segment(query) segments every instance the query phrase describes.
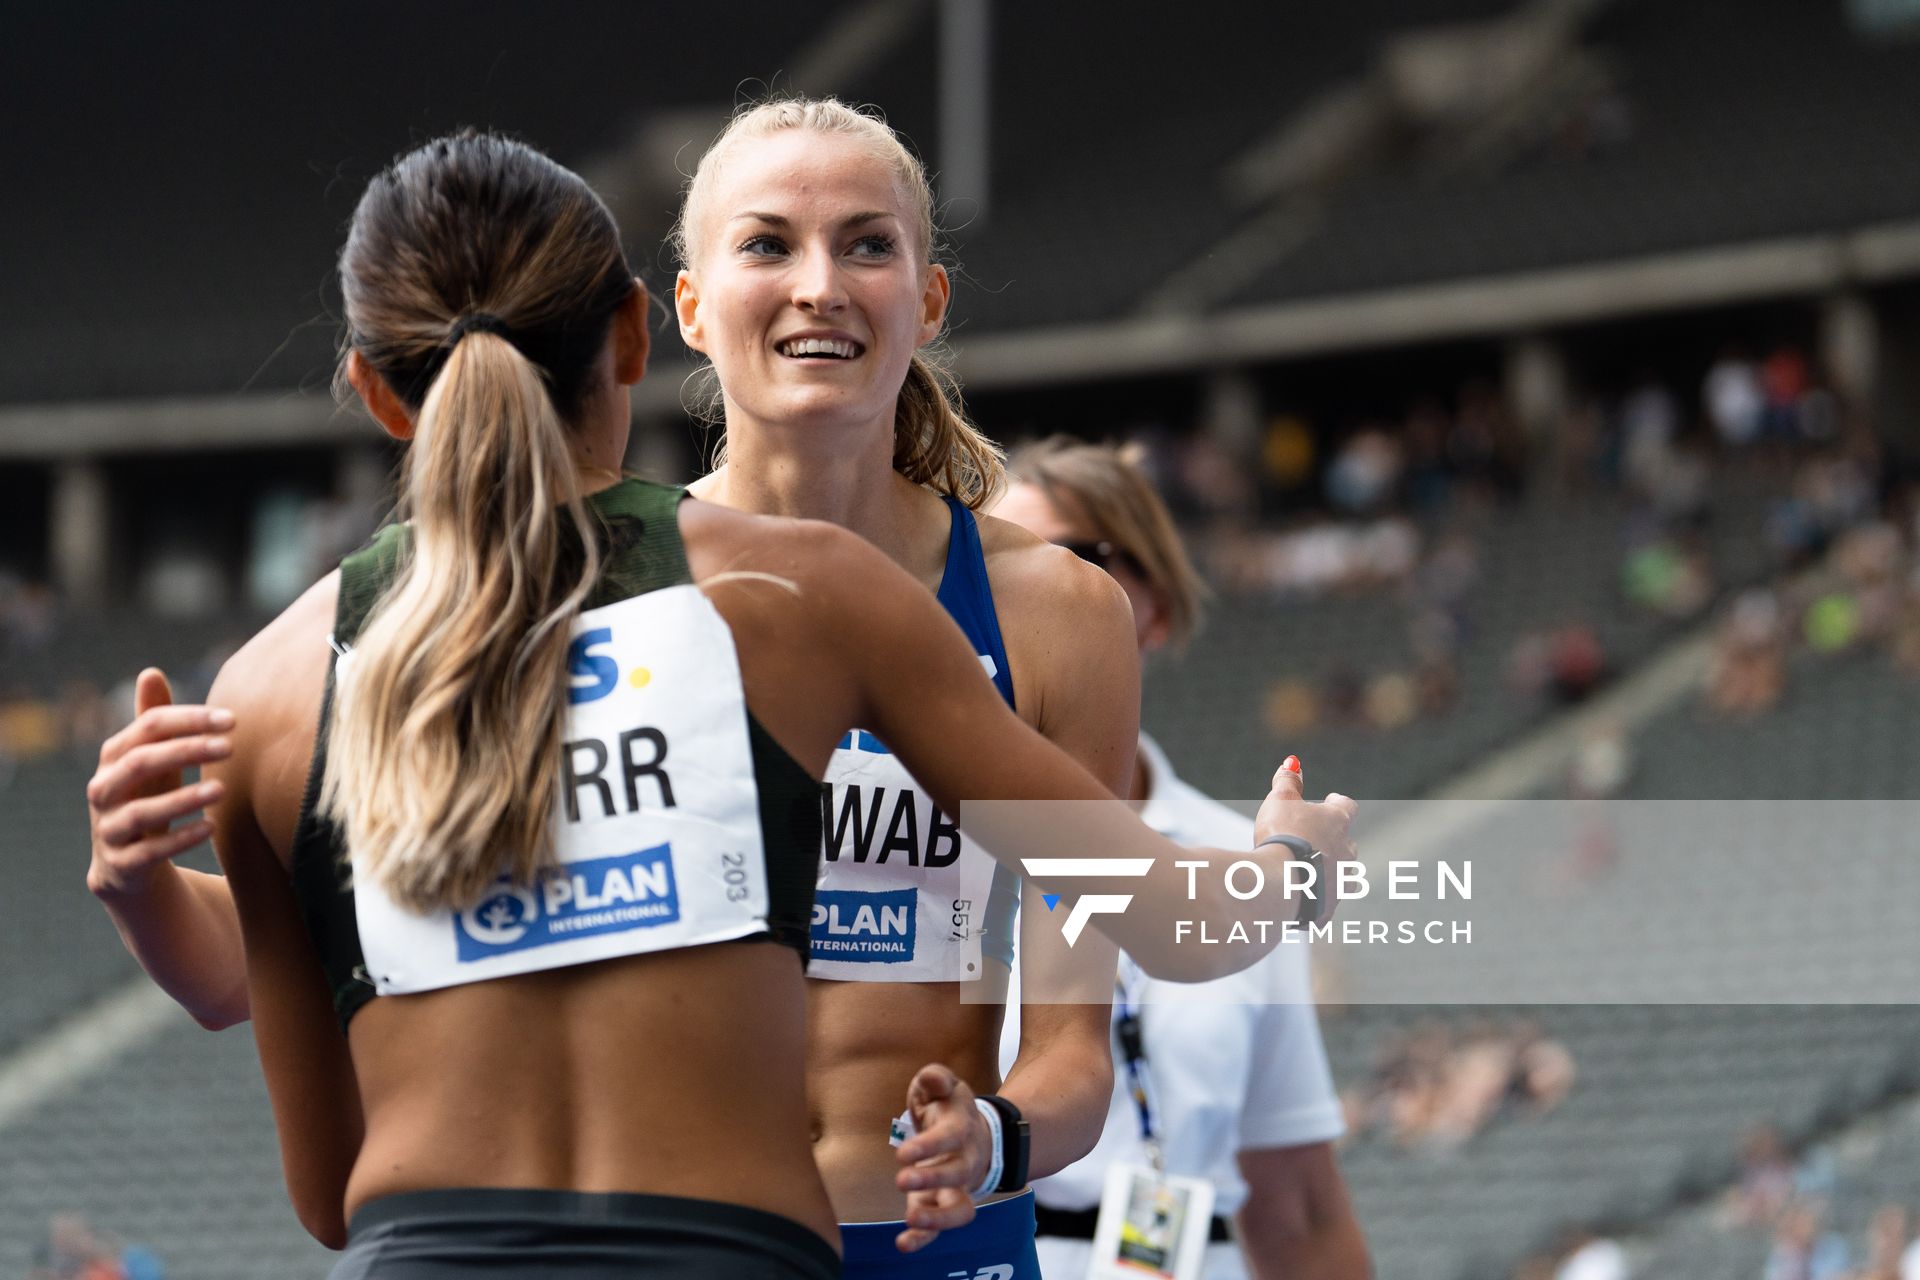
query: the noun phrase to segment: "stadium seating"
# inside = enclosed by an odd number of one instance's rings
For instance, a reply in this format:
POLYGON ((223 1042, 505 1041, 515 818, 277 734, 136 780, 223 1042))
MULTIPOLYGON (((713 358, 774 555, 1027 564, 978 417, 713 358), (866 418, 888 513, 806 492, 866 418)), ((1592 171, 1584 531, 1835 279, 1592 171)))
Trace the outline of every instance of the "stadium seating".
MULTIPOLYGON (((1614 1230, 1660 1216, 1681 1200, 1706 1194, 1732 1180, 1740 1137, 1755 1123, 1768 1120, 1793 1144, 1920 1083, 1920 1012, 1904 1007, 1711 1007, 1679 1006, 1450 1009, 1361 1006, 1323 1022, 1338 1079, 1363 1079, 1380 1036, 1436 1014, 1461 1024, 1483 1015, 1504 1022, 1531 1015, 1567 1046, 1578 1066, 1579 1082, 1566 1102, 1543 1118, 1507 1116, 1456 1152, 1398 1151, 1384 1138, 1370 1137, 1347 1147, 1341 1157, 1382 1277, 1448 1280, 1507 1275, 1526 1253, 1551 1247, 1563 1229, 1588 1224, 1614 1230)), ((1682 1267, 1646 1275, 1708 1276, 1682 1267)))
MULTIPOLYGON (((1211 794, 1224 798, 1257 799, 1284 754, 1299 753, 1316 785, 1368 799, 1409 799, 1477 763, 1483 754, 1553 709, 1542 698, 1513 689, 1509 668, 1513 646, 1523 637, 1580 621, 1593 627, 1615 671, 1629 667, 1677 630, 1676 624, 1630 607, 1619 593, 1627 508, 1616 498, 1571 499, 1543 494, 1518 507, 1498 509, 1473 534, 1482 558, 1458 661, 1459 701, 1455 710, 1390 730, 1324 723, 1284 737, 1266 724, 1262 692, 1283 676, 1318 685, 1336 668, 1365 677, 1413 668, 1409 637, 1412 612, 1398 595, 1384 593, 1303 600, 1223 599, 1184 661, 1150 664, 1142 720, 1166 749, 1177 770, 1211 794)), ((1768 564, 1761 533, 1764 504, 1758 483, 1730 476, 1716 491, 1707 541, 1723 588, 1750 581, 1768 564)))
POLYGON ((25 1277, 34 1250, 46 1242, 48 1222, 56 1215, 78 1213, 98 1232, 152 1249, 179 1280, 322 1280, 334 1257, 305 1235, 287 1201, 267 1099, 250 1032, 245 1026, 216 1034, 201 1030, 179 1014, 178 1025, 116 1062, 114 1066, 9 1127, 0 1156, 0 1274, 25 1277))

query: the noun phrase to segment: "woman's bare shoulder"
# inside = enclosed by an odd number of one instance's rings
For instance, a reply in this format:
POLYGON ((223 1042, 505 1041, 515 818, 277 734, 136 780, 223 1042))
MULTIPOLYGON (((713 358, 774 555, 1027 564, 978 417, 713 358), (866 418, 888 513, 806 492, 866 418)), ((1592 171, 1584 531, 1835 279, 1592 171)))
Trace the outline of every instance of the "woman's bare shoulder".
MULTIPOLYGON (((245 762, 249 774, 271 790, 287 787, 299 790, 316 733, 332 651, 329 640, 333 630, 339 579, 338 570, 318 581, 230 657, 221 668, 208 695, 208 703, 232 710, 236 716, 235 760, 245 762)), ((269 812, 277 807, 263 794, 259 802, 269 812)))
POLYGON ((1046 542, 1021 526, 985 514, 976 517, 994 603, 1003 627, 1036 627, 1042 629, 1085 627, 1090 620, 1125 620, 1131 626, 1131 609, 1124 592, 1108 574, 1062 547, 1046 542))
POLYGON ((298 687, 310 685, 317 700, 332 654, 329 639, 333 631, 340 576, 337 569, 319 580, 229 657, 221 669, 213 687, 220 704, 236 711, 269 709, 295 699, 298 687))
POLYGON ((235 713, 234 751, 227 774, 231 793, 243 799, 255 826, 284 858, 289 850, 314 744, 332 651, 328 640, 333 630, 339 579, 337 570, 320 580, 230 657, 222 667, 208 695, 208 702, 235 713))
POLYGON ((855 534, 824 521, 747 513, 695 499, 680 504, 680 529, 691 573, 697 584, 728 575, 771 574, 799 586, 826 588, 884 556, 855 534))

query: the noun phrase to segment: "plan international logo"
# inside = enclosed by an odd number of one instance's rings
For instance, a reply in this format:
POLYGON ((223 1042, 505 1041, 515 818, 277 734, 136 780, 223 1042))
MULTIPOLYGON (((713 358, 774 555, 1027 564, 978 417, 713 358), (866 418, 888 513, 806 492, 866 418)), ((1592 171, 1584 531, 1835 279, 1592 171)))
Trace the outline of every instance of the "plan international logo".
POLYGON ((486 899, 453 917, 458 961, 465 963, 583 937, 670 924, 680 919, 680 907, 669 845, 663 844, 627 854, 568 863, 527 887, 503 878, 486 899))
POLYGON ((917 889, 885 891, 818 890, 811 918, 811 949, 815 958, 877 963, 899 963, 913 960, 917 928, 917 889))

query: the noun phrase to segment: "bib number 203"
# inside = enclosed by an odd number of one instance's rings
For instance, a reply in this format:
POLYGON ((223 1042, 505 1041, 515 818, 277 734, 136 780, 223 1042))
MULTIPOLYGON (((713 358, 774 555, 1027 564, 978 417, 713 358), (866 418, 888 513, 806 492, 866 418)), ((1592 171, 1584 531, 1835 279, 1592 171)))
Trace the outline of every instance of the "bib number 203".
POLYGON ((748 883, 749 879, 745 855, 738 853, 723 853, 721 857, 723 869, 723 878, 727 887, 726 891, 728 900, 734 902, 745 901, 749 895, 748 883))

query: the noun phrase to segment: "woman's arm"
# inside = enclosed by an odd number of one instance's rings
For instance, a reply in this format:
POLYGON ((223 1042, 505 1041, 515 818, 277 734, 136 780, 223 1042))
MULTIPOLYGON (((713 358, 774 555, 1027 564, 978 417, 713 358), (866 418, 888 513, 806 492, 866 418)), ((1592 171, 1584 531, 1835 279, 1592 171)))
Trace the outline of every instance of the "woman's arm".
MULTIPOLYGON (((848 534, 817 560, 801 593, 817 652, 840 654, 845 665, 838 674, 854 685, 850 720, 878 732, 940 805, 997 859, 1019 871, 1031 859, 1142 859, 1145 875, 1105 866, 1097 876, 1049 873, 1028 877, 1046 891, 1089 898, 1100 894, 1115 909, 1089 917, 1154 976, 1195 982, 1244 969, 1280 942, 1279 928, 1259 929, 1260 922, 1291 916, 1293 899, 1283 892, 1284 846, 1249 851, 1185 850, 1150 831, 1085 768, 1019 721, 999 698, 959 630, 936 601, 887 557, 848 534), (1263 871, 1268 890, 1243 902, 1227 893, 1222 872, 1230 861, 1250 861, 1263 871), (1248 930, 1246 944, 1194 946, 1191 923, 1204 920, 1219 933, 1237 922, 1248 930), (1180 861, 1209 863, 1204 872, 1175 866, 1180 861), (1028 801, 1018 807, 977 801, 1028 801)), ((1317 805, 1301 798, 1297 776, 1282 770, 1256 821, 1256 835, 1297 834, 1335 861, 1354 856, 1350 836, 1353 801, 1337 796, 1317 805)))
MULTIPOLYGON (((1020 544, 998 557, 996 587, 1019 697, 1041 735, 1088 771, 1116 797, 1128 795, 1139 729, 1140 666, 1131 607, 1121 586, 1104 571, 1020 532, 1020 544)), ((1018 960, 1022 1003, 1018 1054, 998 1092, 1021 1109, 1031 1128, 1030 1175, 1036 1179, 1059 1171, 1091 1151, 1103 1130, 1111 1102, 1110 1007, 1119 953, 1105 936, 1087 933, 1070 947, 1062 936, 1058 911, 1049 909, 1039 889, 1023 882, 1018 960)))
POLYGON ((215 682, 209 701, 232 708, 236 718, 231 756, 207 770, 226 790, 211 811, 214 845, 225 873, 243 942, 248 994, 257 1046, 275 1117, 289 1196, 303 1225, 321 1242, 337 1249, 345 1244, 344 1191, 363 1137, 362 1115, 348 1045, 336 1019, 329 987, 300 915, 288 873, 261 828, 260 808, 269 801, 259 788, 276 776, 272 762, 287 755, 287 734, 306 737, 311 752, 310 718, 286 710, 285 658, 257 640, 229 661, 215 682))
POLYGON ((1255 1280, 1366 1280, 1372 1270, 1364 1235, 1357 1221, 1331 1143, 1321 1142, 1295 1146, 1239 1151, 1236 1161, 1248 1188, 1248 1197, 1236 1218, 1236 1235, 1255 1280))
POLYGON ((209 766, 230 756, 233 711, 215 706, 174 706, 165 674, 148 667, 136 681, 136 719, 102 746, 98 770, 87 787, 92 849, 87 885, 108 913, 127 948, 151 978, 203 1026, 216 1031, 247 1018, 245 967, 239 925, 226 879, 178 867, 172 859, 206 842, 213 829, 204 818, 170 830, 168 825, 201 810, 219 798, 222 784, 207 778, 192 786, 183 786, 182 769, 209 766))

